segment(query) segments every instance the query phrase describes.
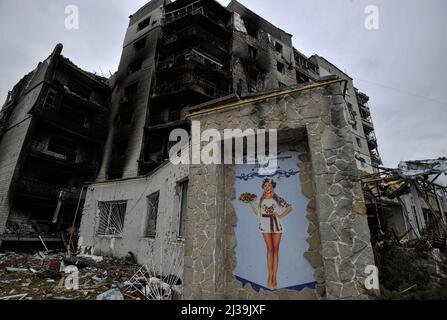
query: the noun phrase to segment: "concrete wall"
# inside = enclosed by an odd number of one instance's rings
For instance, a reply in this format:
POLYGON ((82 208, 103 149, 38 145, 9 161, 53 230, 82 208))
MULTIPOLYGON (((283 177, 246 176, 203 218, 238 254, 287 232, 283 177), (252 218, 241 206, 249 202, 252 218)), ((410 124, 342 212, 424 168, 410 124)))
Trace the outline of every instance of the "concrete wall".
POLYGON ((5 134, 0 141, 0 236, 4 233, 6 225, 11 208, 10 188, 13 181, 19 172, 21 162, 20 162, 23 146, 28 135, 31 124, 31 116, 29 113, 31 109, 35 104, 38 99, 43 86, 43 80, 48 66, 48 62, 44 62, 24 79, 26 82, 23 89, 24 95, 19 99, 15 105, 7 125, 5 134))
POLYGON ((267 32, 263 29, 261 24, 256 38, 248 34, 243 18, 238 12, 233 12, 233 30, 234 28, 232 50, 234 55, 233 62, 233 76, 234 90, 236 91, 240 80, 242 80, 242 88, 243 92, 249 91, 250 74, 250 67, 257 69, 259 73, 256 84, 253 91, 261 91, 278 88, 280 82, 288 87, 297 83, 295 69, 293 68, 295 64, 293 50, 291 43, 291 36, 282 32, 283 36, 280 38, 267 32), (257 56, 255 59, 249 56, 249 45, 257 50, 257 56), (277 62, 284 64, 284 70, 282 73, 277 70, 277 62), (280 54, 275 49, 276 43, 280 43, 283 48, 280 54))
POLYGON ((365 299, 370 297, 364 286, 365 266, 375 265, 362 190, 358 178, 351 131, 342 111, 347 107, 339 84, 333 84, 245 105, 238 108, 192 116, 192 120, 201 121, 202 130, 213 128, 222 131, 226 128, 253 128, 278 129, 280 136, 292 131, 297 139, 305 139, 305 143, 295 144, 303 152, 302 165, 302 188, 309 199, 307 217, 312 224, 308 231, 309 250, 304 257, 313 265, 318 286, 315 291, 304 290, 300 292, 283 290, 255 292, 249 284, 244 287, 234 276, 236 239, 234 230, 237 220, 231 201, 235 199, 233 170, 223 165, 192 165, 190 169, 187 230, 185 253, 184 298, 191 299, 302 299, 322 298, 335 299, 365 299))
POLYGON ((179 239, 177 233, 179 223, 178 216, 180 200, 178 196, 177 184, 188 177, 188 166, 174 166, 168 163, 147 177, 118 181, 113 181, 89 185, 83 210, 80 231, 79 247, 84 252, 100 255, 124 257, 130 252, 134 253, 140 264, 147 264, 161 248, 168 254, 177 248, 183 248, 183 240, 179 239), (127 206, 122 236, 118 237, 97 235, 98 221, 98 201, 127 201, 127 206), (147 197, 158 191, 160 192, 159 207, 157 222, 157 236, 153 238, 145 237, 147 217, 147 197))
POLYGON ((148 104, 153 72, 155 68, 156 49, 161 30, 161 26, 162 8, 152 5, 139 13, 138 18, 134 23, 130 25, 126 33, 123 46, 123 50, 118 71, 114 78, 113 89, 111 100, 111 111, 109 121, 109 132, 104 149, 104 155, 100 171, 98 177, 98 181, 106 180, 111 156, 112 146, 116 132, 116 118, 119 112, 126 87, 138 82, 138 93, 132 107, 134 111, 131 129, 128 136, 129 142, 126 154, 126 158, 123 177, 134 177, 138 175, 138 160, 140 160, 145 137, 145 126, 149 115, 148 111, 149 109, 148 104), (142 60, 142 66, 141 70, 129 75, 128 70, 129 65, 138 60, 142 60), (132 44, 146 37, 146 45, 144 49, 136 50, 132 44), (138 23, 149 17, 151 17, 150 25, 142 30, 138 30, 138 23))

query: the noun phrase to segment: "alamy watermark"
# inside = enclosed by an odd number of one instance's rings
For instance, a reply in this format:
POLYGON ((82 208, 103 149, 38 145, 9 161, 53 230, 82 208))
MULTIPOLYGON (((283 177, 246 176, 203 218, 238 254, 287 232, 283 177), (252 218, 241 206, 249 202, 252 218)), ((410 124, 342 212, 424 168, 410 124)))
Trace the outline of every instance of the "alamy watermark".
POLYGON ((172 164, 203 164, 207 165, 214 164, 260 164, 262 173, 274 173, 277 169, 277 154, 278 146, 276 129, 227 129, 223 130, 223 135, 218 129, 207 129, 201 132, 201 125, 199 121, 192 121, 191 128, 191 136, 185 129, 176 129, 171 132, 169 139, 171 143, 177 143, 169 150, 169 157, 172 164), (268 149, 265 148, 268 141, 268 149))
POLYGON ((64 12, 66 16, 64 21, 64 25, 67 30, 78 30, 79 28, 79 10, 78 6, 74 5, 69 5, 65 7, 65 11, 64 12))
POLYGON ((364 13, 367 15, 364 22, 364 25, 367 30, 379 30, 380 24, 380 12, 378 6, 374 5, 369 5, 365 8, 364 13))

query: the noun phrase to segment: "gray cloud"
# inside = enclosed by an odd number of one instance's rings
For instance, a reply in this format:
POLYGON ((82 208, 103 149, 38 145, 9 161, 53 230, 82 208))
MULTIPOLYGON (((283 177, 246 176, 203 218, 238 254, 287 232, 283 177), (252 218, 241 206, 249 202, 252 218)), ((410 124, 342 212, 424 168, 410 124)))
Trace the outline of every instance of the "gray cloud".
MULTIPOLYGON (((447 63, 443 62, 447 54, 447 43, 445 39, 447 3, 443 0, 391 0, 323 0, 307 1, 285 0, 280 1, 240 0, 243 4, 281 28, 294 35, 294 46, 307 55, 317 53, 327 58, 352 76, 357 87, 372 97, 370 103, 381 153, 386 166, 395 167, 400 160, 435 158, 447 155, 447 132, 444 128, 447 117, 447 102, 442 97, 446 90, 444 80, 447 75, 447 63), (380 13, 380 30, 370 31, 364 28, 365 7, 371 4, 378 6, 380 13)), ((141 0, 126 1, 114 0, 11 0, 0 2, 0 50, 2 75, 0 79, 0 100, 4 100, 8 91, 26 73, 30 71, 51 52, 57 42, 64 43, 64 54, 85 70, 107 73, 116 71, 119 61, 122 43, 128 22, 128 17, 147 1, 141 0), (78 5, 80 10, 80 30, 71 31, 64 29, 64 7, 70 4, 78 5)), ((221 1, 224 6, 230 1, 221 1)))

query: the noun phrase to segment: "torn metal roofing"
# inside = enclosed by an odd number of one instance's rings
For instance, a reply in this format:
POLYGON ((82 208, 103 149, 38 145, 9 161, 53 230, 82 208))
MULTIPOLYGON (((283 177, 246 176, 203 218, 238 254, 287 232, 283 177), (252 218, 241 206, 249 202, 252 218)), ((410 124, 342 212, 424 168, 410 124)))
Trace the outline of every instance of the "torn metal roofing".
POLYGON ((440 158, 436 160, 424 160, 414 161, 400 162, 398 168, 398 173, 402 178, 407 179, 414 179, 420 176, 427 175, 436 174, 440 174, 442 173, 447 174, 447 158, 440 158))

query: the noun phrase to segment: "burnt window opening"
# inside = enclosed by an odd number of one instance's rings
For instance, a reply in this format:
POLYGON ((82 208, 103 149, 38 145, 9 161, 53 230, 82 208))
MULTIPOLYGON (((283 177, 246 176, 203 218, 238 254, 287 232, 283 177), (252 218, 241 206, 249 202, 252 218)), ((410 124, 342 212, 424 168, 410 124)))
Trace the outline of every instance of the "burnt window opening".
POLYGON ((251 92, 255 92, 257 87, 258 78, 259 74, 258 70, 254 69, 255 68, 250 68, 248 74, 249 79, 248 84, 248 91, 251 92))
POLYGON ((302 84, 310 82, 310 78, 307 76, 297 71, 296 74, 297 83, 300 84, 302 84))
POLYGON ((155 238, 157 233, 157 219, 158 215, 159 199, 160 192, 159 191, 157 192, 152 194, 147 197, 147 219, 145 236, 147 237, 151 237, 155 238))
POLYGON ((250 68, 249 71, 249 79, 252 81, 257 82, 259 74, 259 73, 256 69, 252 68, 250 68))
POLYGON ((128 69, 128 73, 131 74, 135 73, 141 70, 142 66, 142 60, 137 60, 130 64, 128 69))
POLYGON ((134 47, 136 50, 140 50, 144 48, 145 48, 146 44, 146 37, 142 38, 144 39, 138 40, 138 41, 134 43, 134 47))
POLYGON ((149 26, 150 24, 151 17, 147 18, 138 24, 138 31, 140 31, 149 26))
POLYGON ((108 236, 121 236, 123 232, 125 215, 127 208, 127 201, 120 202, 98 202, 99 216, 99 223, 97 229, 97 235, 108 236))
POLYGON ((278 84, 279 88, 283 88, 286 87, 286 84, 282 83, 283 82, 278 82, 278 84))
POLYGON ((61 113, 67 120, 68 118, 70 122, 74 123, 80 127, 88 128, 90 115, 89 115, 77 108, 73 106, 65 105, 61 108, 61 113))
POLYGON ((112 156, 115 158, 119 158, 124 159, 125 157, 128 145, 128 140, 124 140, 124 141, 115 142, 112 147, 112 156))
POLYGON ((275 49, 277 52, 282 54, 283 52, 283 45, 281 43, 277 42, 275 44, 275 49))
POLYGON ((40 172, 39 177, 39 181, 53 185, 62 186, 68 186, 70 180, 70 176, 67 174, 63 172, 47 168, 43 168, 40 172))
POLYGON ((285 69, 285 68, 284 64, 278 61, 277 64, 277 68, 278 72, 283 73, 284 73, 285 69))
POLYGON ((258 37, 258 29, 257 25, 248 18, 243 18, 243 21, 247 31, 248 35, 252 37, 257 39, 258 37))
POLYGON ((47 149, 48 151, 53 152, 59 155, 65 160, 74 162, 75 161, 76 161, 77 154, 76 150, 77 148, 77 144, 72 141, 59 136, 51 136, 48 144, 47 149))
POLYGON ((133 111, 131 110, 129 111, 124 111, 119 113, 117 117, 117 126, 119 127, 123 127, 127 126, 131 124, 133 119, 133 111))
POLYGON ((91 90, 86 86, 80 82, 76 80, 70 79, 67 85, 68 89, 72 92, 78 95, 83 98, 88 99, 90 99, 91 94, 91 90))
POLYGON ((138 83, 135 83, 125 88, 124 93, 124 102, 130 102, 135 100, 137 96, 138 90, 138 83))
POLYGON ((248 49, 249 55, 252 59, 256 59, 258 55, 258 50, 252 46, 248 45, 248 49))

